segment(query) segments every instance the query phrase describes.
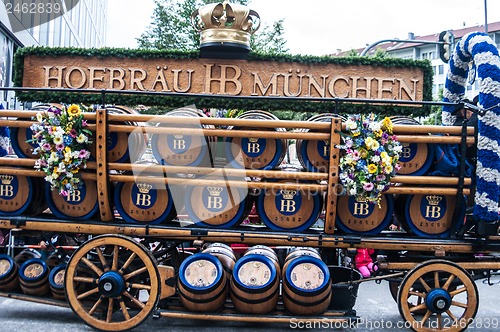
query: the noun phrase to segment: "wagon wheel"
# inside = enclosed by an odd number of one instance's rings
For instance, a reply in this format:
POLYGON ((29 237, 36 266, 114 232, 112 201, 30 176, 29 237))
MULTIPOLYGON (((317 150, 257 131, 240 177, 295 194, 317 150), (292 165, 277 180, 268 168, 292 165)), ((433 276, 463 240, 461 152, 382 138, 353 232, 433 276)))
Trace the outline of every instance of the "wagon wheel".
POLYGON ((479 298, 476 285, 468 272, 454 263, 444 260, 430 260, 417 266, 407 274, 401 283, 398 293, 398 307, 402 318, 406 320, 415 331, 463 331, 475 316, 478 308, 479 298))
POLYGON ((97 236, 88 241, 75 252, 68 263, 65 276, 65 285, 68 302, 73 311, 88 325, 97 329, 107 331, 121 331, 133 328, 146 320, 156 306, 159 298, 160 284, 159 275, 155 259, 144 246, 124 236, 116 235, 97 236))

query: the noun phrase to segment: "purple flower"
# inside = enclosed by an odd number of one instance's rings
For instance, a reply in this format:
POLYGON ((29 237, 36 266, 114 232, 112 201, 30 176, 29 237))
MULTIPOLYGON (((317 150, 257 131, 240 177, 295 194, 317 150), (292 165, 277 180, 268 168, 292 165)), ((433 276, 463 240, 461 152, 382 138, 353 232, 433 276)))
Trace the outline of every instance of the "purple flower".
POLYGON ((87 121, 86 120, 82 120, 82 127, 84 127, 88 126, 87 121))
POLYGON ((65 147, 64 144, 58 144, 57 143, 56 148, 58 151, 62 151, 64 148, 65 147))
POLYGON ((363 189, 366 191, 372 191, 374 187, 373 183, 369 182, 370 183, 366 183, 363 185, 363 189))
POLYGON ((72 138, 76 138, 78 135, 77 131, 74 129, 72 129, 69 134, 72 138))
POLYGON ((376 181, 379 182, 384 181, 386 177, 385 175, 381 174, 380 174, 376 176, 376 181))
POLYGON ((50 151, 51 149, 51 145, 48 143, 44 143, 46 144, 43 144, 42 148, 46 151, 50 151))

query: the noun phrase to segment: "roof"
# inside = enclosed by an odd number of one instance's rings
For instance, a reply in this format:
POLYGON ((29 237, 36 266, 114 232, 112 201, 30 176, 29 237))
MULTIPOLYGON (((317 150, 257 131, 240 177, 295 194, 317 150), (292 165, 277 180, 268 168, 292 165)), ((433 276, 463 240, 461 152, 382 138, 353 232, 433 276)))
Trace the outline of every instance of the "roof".
MULTIPOLYGON (((397 42, 386 42, 377 45, 371 52, 373 52, 377 49, 382 49, 391 52, 396 50, 400 50, 417 47, 424 44, 419 43, 397 42)), ((460 29, 451 30, 455 38, 455 39, 459 39, 468 33, 478 31, 484 31, 484 25, 478 25, 476 26, 468 27, 460 29)), ((411 40, 419 41, 417 40, 426 41, 438 41, 440 32, 431 35, 421 36, 415 36, 411 40)), ((500 22, 495 22, 491 23, 488 23, 488 33, 500 32, 500 22)), ((335 54, 331 54, 331 56, 345 56, 352 51, 342 51, 335 54)), ((365 48, 354 49, 359 55, 365 48)))

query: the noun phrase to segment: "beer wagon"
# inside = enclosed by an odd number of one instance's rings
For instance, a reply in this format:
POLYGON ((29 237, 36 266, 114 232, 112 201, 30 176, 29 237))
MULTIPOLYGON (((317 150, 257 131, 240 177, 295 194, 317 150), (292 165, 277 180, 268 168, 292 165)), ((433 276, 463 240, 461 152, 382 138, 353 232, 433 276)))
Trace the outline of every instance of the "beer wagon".
MULTIPOLYGON (((358 248, 371 248, 378 251, 375 279, 387 279, 403 319, 415 330, 463 330, 474 320, 478 307, 478 292, 474 281, 500 270, 498 224, 473 219, 469 209, 476 186, 474 173, 467 175, 465 152, 468 146, 477 146, 477 132, 473 127, 416 125, 410 117, 395 117, 385 122, 386 128, 403 146, 397 172, 374 205, 346 194, 341 185, 345 140, 354 123, 342 113, 349 108, 368 114, 371 110, 461 105, 458 100, 440 103, 405 98, 404 92, 418 92, 405 85, 402 78, 364 78, 381 86, 380 96, 394 92, 386 83, 400 84, 399 98, 361 98, 326 96, 327 86, 334 90, 358 79, 339 77, 321 85, 314 77, 313 65, 294 72, 280 68, 266 86, 256 68, 249 71, 254 79, 250 96, 231 94, 229 89, 246 89, 237 79, 252 61, 189 57, 183 68, 196 67, 198 60, 205 74, 204 93, 181 92, 181 70, 173 69, 174 83, 168 82, 167 65, 153 65, 152 87, 170 91, 130 91, 147 84, 146 69, 135 68, 141 61, 148 67, 153 60, 134 56, 129 66, 130 82, 120 81, 121 67, 107 65, 107 60, 85 51, 61 59, 32 48, 19 56, 25 74, 20 88, 13 88, 21 97, 32 92, 34 100, 49 102, 55 97, 72 103, 85 102, 99 94, 93 111, 80 113, 76 106, 43 103, 30 110, 0 110, 0 124, 11 128, 11 142, 17 156, 0 157, 0 227, 8 236, 0 262, 0 296, 69 307, 88 325, 100 330, 117 331, 132 329, 152 315, 165 318, 281 323, 292 320, 331 322, 357 320, 353 307, 358 283, 368 279, 361 279, 352 262, 358 248), (81 185, 60 196, 61 186, 51 190, 45 172, 34 169, 43 167, 32 152, 33 123, 43 123, 43 116, 60 119, 61 114, 75 115, 91 132, 90 158, 84 168, 70 177, 81 176, 81 185), (265 102, 295 110, 311 107, 323 110, 309 121, 283 121, 264 111, 248 111, 234 118, 209 117, 194 107, 186 107, 161 115, 142 114, 117 104, 135 97, 190 103, 195 97, 201 104, 236 105, 243 109, 265 102), (461 158, 453 176, 426 175, 435 162, 436 150, 448 146, 460 147, 461 158), (294 74, 300 81, 308 79, 309 96, 279 96, 272 79, 289 79, 294 74), (132 89, 101 89, 103 83, 132 84, 132 89), (290 151, 296 152, 301 165, 287 163, 290 151), (402 230, 388 230, 396 215, 402 230), (36 236, 35 244, 20 243, 22 237, 36 236), (212 83, 220 84, 219 94, 212 91, 212 83), (313 95, 314 90, 326 93, 319 98, 313 95), (292 150, 287 145, 294 140, 296 149, 292 150), (220 75, 213 74, 214 68, 220 68, 220 75), (97 59, 100 65, 87 64, 97 59)), ((194 91, 197 69, 184 71, 194 91)), ((496 105, 487 108, 480 98, 479 112, 494 113, 496 105)), ((404 62, 389 66, 393 74, 405 68, 404 62)), ((59 126, 52 122, 50 137, 55 137, 59 126)), ((60 158, 72 158, 62 145, 60 158)))

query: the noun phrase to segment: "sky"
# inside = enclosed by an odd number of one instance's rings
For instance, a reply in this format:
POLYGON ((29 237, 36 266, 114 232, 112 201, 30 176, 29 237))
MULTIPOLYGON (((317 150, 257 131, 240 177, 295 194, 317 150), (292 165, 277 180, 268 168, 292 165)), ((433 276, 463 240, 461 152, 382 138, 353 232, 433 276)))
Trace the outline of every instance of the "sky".
MULTIPOLYGON (((291 54, 314 55, 334 54, 340 50, 347 51, 354 48, 361 48, 383 39, 407 39, 410 32, 418 36, 430 35, 445 30, 481 25, 480 31, 484 31, 486 3, 487 23, 500 22, 500 0, 310 0, 306 1, 292 0, 251 0, 249 7, 259 13, 262 26, 269 25, 280 19, 284 19, 285 38, 291 54)), ((107 46, 114 47, 137 48, 136 39, 151 25, 154 6, 154 0, 108 0, 108 19, 107 46)))

